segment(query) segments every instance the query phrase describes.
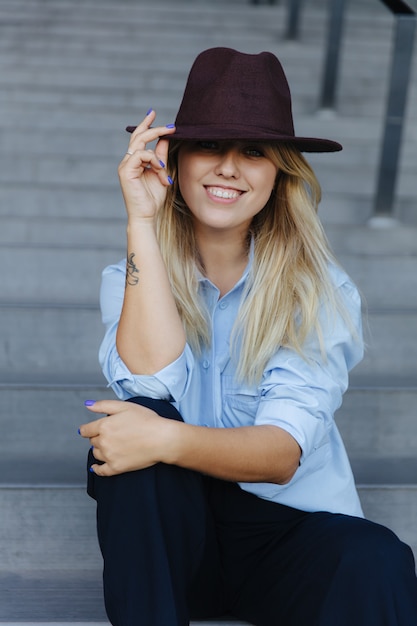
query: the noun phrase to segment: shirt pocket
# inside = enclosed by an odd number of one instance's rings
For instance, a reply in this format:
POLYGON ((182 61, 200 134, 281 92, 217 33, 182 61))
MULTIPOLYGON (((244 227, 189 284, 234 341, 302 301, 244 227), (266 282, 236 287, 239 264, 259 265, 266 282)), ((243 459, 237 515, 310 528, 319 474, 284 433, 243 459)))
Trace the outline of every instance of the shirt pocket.
POLYGON ((236 427, 253 425, 259 405, 260 397, 257 387, 237 383, 235 377, 229 376, 222 376, 222 422, 225 427, 236 427))

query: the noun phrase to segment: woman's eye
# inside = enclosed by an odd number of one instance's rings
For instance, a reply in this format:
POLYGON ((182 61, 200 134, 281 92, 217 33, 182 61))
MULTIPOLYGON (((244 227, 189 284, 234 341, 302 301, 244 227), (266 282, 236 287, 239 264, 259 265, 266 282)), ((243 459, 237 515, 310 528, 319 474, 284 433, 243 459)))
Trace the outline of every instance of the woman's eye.
POLYGON ((218 144, 217 142, 207 141, 200 141, 199 143, 198 141, 198 146, 203 150, 207 150, 212 151, 217 149, 218 148, 218 144))
POLYGON ((247 146, 244 151, 247 155, 253 157, 263 157, 264 155, 262 151, 259 148, 251 146, 247 146))

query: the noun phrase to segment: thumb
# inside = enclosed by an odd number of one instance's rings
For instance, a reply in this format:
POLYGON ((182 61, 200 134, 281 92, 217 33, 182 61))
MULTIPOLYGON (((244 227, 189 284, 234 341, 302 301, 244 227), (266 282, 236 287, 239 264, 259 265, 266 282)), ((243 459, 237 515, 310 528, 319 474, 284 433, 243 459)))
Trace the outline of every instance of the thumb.
POLYGON ((125 402, 118 400, 101 400, 97 401, 91 400, 86 400, 84 403, 85 407, 90 411, 94 413, 100 413, 108 415, 114 414, 120 412, 126 406, 125 402))

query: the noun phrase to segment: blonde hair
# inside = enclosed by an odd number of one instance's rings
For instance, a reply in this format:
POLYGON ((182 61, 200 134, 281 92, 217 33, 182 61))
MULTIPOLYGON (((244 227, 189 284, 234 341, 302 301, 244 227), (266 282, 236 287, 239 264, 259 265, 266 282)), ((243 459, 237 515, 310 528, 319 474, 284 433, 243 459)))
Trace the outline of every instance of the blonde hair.
MULTIPOLYGON (((321 345, 321 331, 318 320, 319 307, 324 302, 332 311, 337 309, 333 286, 328 271, 329 261, 334 260, 324 232, 317 215, 317 210, 321 195, 321 189, 313 170, 298 150, 289 145, 263 144, 264 153, 278 168, 275 186, 267 205, 253 219, 249 235, 254 240, 254 259, 232 335, 232 356, 237 357, 239 378, 252 382, 258 382, 268 361, 281 346, 291 348, 304 356, 303 345, 311 332, 316 332, 321 345)), ((198 279, 196 268, 200 268, 191 215, 181 196, 177 181, 177 156, 180 142, 170 142, 169 168, 174 184, 170 189, 164 206, 158 215, 158 237, 179 312, 185 328, 189 344, 196 353, 200 355, 202 347, 210 344, 210 327, 208 314, 198 292, 198 279)))

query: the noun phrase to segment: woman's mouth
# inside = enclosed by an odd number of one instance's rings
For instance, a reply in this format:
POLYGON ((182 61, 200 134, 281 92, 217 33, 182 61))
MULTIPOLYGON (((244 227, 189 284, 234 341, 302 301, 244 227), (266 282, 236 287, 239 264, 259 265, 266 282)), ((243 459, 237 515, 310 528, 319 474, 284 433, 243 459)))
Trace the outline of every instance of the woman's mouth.
POLYGON ((207 192, 211 195, 217 198, 229 200, 236 199, 244 192, 233 189, 227 189, 219 187, 206 187, 207 192))

